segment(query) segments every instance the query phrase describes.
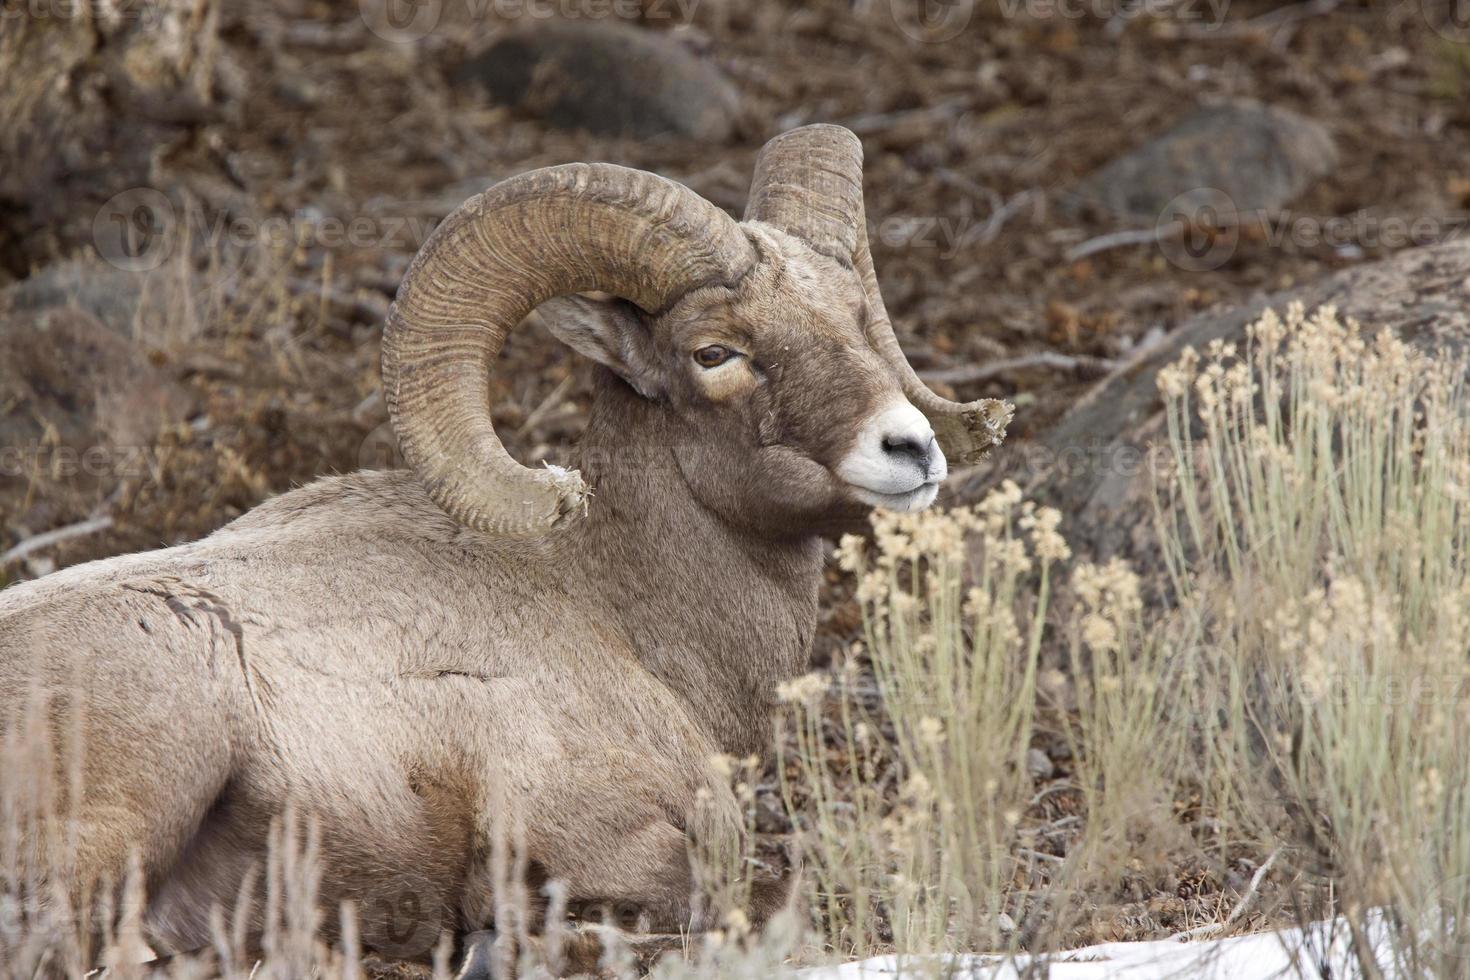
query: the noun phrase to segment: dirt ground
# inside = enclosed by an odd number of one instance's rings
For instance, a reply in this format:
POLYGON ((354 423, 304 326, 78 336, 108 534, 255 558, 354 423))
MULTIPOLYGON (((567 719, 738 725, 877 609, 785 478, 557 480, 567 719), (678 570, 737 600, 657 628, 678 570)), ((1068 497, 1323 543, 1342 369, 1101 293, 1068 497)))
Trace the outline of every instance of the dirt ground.
MULTIPOLYGON (((1018 405, 1013 439, 1037 435, 1108 368, 1198 310, 1299 283, 1408 244, 1371 233, 1389 219, 1432 218, 1431 241, 1459 233, 1470 198, 1470 48, 1436 20, 1433 1, 1278 3, 1232 0, 1219 24, 1206 4, 1155 3, 1153 16, 1120 16, 1137 3, 961 2, 964 30, 917 26, 900 1, 790 5, 703 0, 687 18, 671 3, 644 2, 638 29, 661 31, 722 70, 741 95, 729 141, 618 138, 550 128, 532 112, 498 106, 455 72, 467 57, 519 22, 503 6, 444 4, 439 27, 415 43, 388 42, 368 28, 357 4, 283 0, 234 5, 197 3, 198 58, 209 61, 196 94, 160 105, 107 101, 108 122, 66 159, 0 199, 0 288, 72 259, 106 283, 116 276, 98 220, 118 194, 162 193, 172 219, 163 261, 105 289, 110 297, 137 295, 125 331, 140 353, 136 386, 169 386, 167 425, 147 436, 108 436, 139 455, 83 475, 56 466, 54 419, 27 418, 25 466, 0 472, 0 553, 47 530, 104 515, 112 526, 25 555, 0 570, 0 583, 91 558, 194 539, 269 496, 323 475, 393 460, 377 383, 381 323, 403 269, 435 220, 491 181, 538 165, 597 159, 658 171, 739 214, 756 149, 774 133, 811 121, 843 122, 864 138, 868 211, 885 298, 910 358, 921 371, 945 373, 1048 353, 948 387, 961 397, 1006 396, 1018 405), (1155 244, 1098 245, 1128 224, 1068 203, 1074 183, 1202 105, 1243 98, 1293 110, 1324 125, 1337 143, 1337 164, 1290 204, 1295 215, 1359 218, 1363 229, 1333 243, 1245 228, 1228 262, 1207 272, 1180 266, 1155 244)), ((558 458, 577 437, 587 404, 589 370, 541 330, 522 330, 510 342, 494 408, 498 430, 523 458, 558 458)), ((1234 870, 1189 867, 1169 881, 1128 881, 1085 939, 1137 938, 1184 928, 1212 915, 1234 870)), ((59 380, 43 391, 0 390, 0 415, 22 413, 28 397, 113 417, 158 407, 75 398, 59 380)), ((835 573, 815 658, 822 664, 859 624, 835 573)), ((1066 817, 1071 796, 1061 791, 1039 806, 1038 823, 1066 817)), ((84 58, 66 80, 80 91, 93 69, 84 58)))

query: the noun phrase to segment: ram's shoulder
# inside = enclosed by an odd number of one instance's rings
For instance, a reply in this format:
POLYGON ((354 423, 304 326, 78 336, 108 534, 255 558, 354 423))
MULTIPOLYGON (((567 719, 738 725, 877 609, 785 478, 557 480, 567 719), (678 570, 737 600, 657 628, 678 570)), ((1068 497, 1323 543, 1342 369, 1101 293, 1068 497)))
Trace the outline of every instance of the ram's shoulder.
POLYGON ((97 604, 104 596, 129 594, 132 584, 181 580, 228 592, 263 592, 269 583, 303 585, 353 571, 363 583, 413 563, 415 558, 441 550, 461 533, 460 528, 437 508, 410 475, 392 472, 372 472, 325 478, 273 498, 201 540, 154 551, 120 555, 78 565, 0 591, 0 616, 60 600, 97 604))
POLYGON ((405 535, 448 542, 457 536, 461 527, 436 506, 416 479, 405 471, 364 471, 346 475, 326 477, 267 500, 215 533, 217 538, 263 534, 274 538, 322 533, 341 538, 359 534, 397 536, 405 535))

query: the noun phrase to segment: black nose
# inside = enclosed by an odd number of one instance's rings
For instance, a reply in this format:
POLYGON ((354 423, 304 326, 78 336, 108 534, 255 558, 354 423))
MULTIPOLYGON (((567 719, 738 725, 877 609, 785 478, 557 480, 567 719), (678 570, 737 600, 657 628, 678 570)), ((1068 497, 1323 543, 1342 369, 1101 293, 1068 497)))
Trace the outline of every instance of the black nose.
POLYGON ((930 458, 929 447, 932 441, 922 443, 915 438, 909 437, 888 437, 883 440, 882 447, 886 453, 914 463, 922 472, 927 474, 929 468, 930 458))

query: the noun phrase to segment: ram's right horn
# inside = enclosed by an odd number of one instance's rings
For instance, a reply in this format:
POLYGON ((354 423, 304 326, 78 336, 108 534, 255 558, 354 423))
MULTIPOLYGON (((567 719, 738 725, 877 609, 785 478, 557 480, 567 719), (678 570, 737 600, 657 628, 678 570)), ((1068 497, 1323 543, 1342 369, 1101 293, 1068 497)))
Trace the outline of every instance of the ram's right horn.
POLYGON ((803 239, 814 249, 853 266, 863 281, 868 300, 868 331, 870 342, 899 376, 906 397, 928 418, 946 458, 961 465, 976 462, 1002 440, 1014 409, 1009 403, 991 398, 961 404, 935 394, 916 374, 899 345, 880 293, 868 242, 862 186, 863 150, 856 135, 841 126, 818 124, 792 130, 770 140, 760 152, 744 218, 768 223, 803 239))

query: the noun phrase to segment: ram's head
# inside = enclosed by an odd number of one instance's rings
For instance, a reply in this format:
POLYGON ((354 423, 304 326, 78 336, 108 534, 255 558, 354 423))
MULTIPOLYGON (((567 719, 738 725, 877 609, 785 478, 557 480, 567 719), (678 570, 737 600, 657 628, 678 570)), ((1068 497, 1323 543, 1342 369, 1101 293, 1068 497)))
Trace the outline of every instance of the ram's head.
POLYGON ((849 519, 876 505, 911 511, 931 504, 950 461, 972 462, 1002 438, 1010 406, 991 400, 962 404, 942 399, 922 384, 901 352, 879 294, 866 236, 861 184, 861 146, 853 134, 836 126, 809 126, 773 139, 760 154, 744 223, 738 223, 684 187, 651 174, 604 164, 572 164, 530 172, 498 184, 452 214, 423 247, 400 288, 384 341, 384 390, 404 454, 441 507, 469 527, 520 535, 548 530, 581 513, 588 488, 577 472, 525 468, 510 458, 494 433, 488 410, 488 373, 507 333, 540 303, 554 300, 553 329, 567 344, 612 369, 637 395, 666 408, 669 444, 696 496, 732 518, 820 524, 849 519), (612 301, 573 296, 590 290, 610 293, 612 301))

